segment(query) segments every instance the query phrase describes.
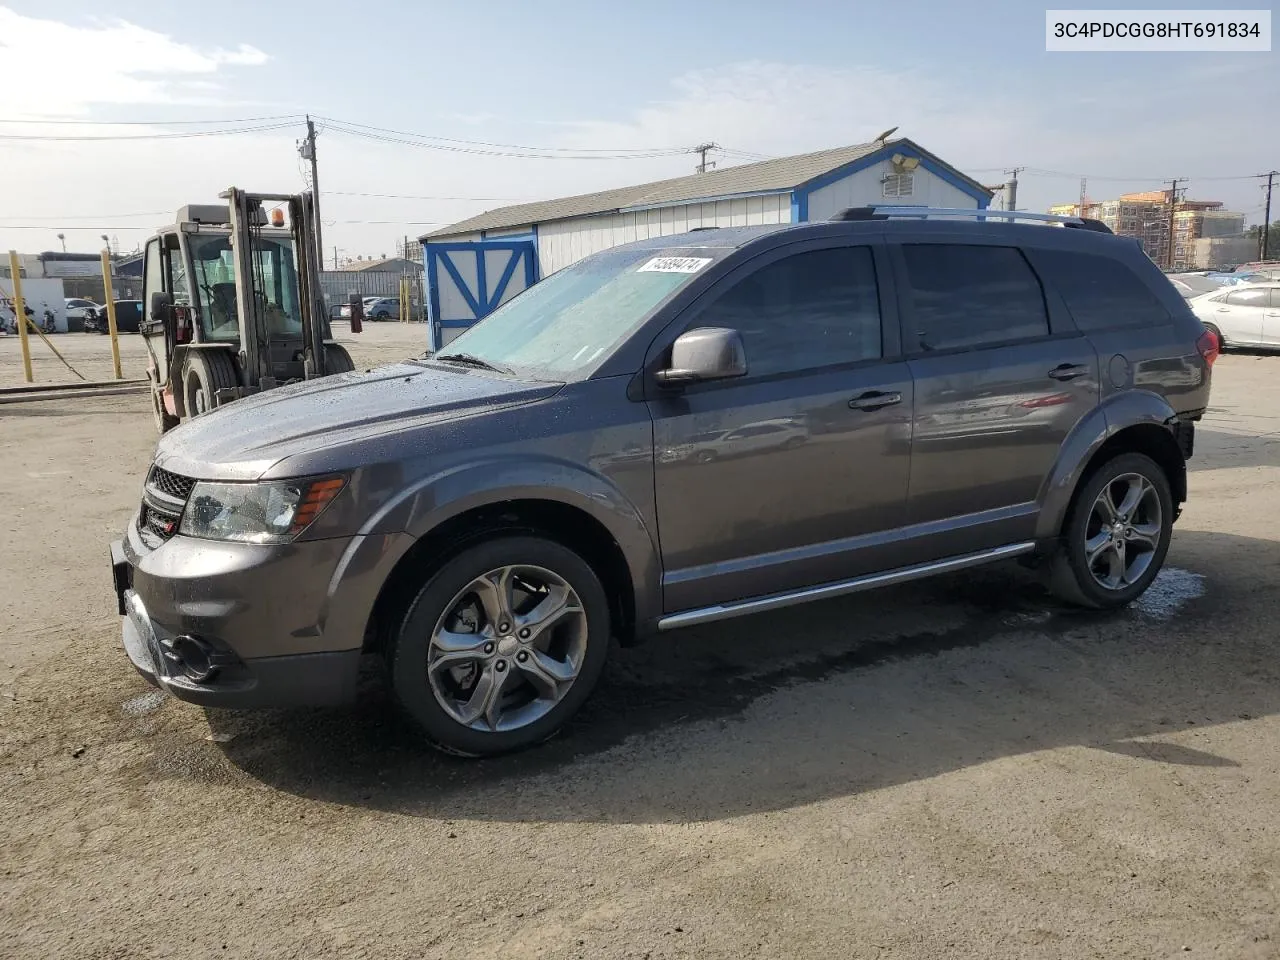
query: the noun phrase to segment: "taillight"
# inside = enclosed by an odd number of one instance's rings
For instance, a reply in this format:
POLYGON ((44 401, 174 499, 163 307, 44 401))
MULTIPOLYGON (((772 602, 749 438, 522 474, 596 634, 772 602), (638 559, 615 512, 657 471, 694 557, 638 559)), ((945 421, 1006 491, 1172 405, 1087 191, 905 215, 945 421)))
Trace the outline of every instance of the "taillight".
POLYGON ((1197 342, 1197 349, 1206 362, 1211 368, 1220 354, 1220 342, 1218 337, 1213 331, 1206 329, 1197 342))

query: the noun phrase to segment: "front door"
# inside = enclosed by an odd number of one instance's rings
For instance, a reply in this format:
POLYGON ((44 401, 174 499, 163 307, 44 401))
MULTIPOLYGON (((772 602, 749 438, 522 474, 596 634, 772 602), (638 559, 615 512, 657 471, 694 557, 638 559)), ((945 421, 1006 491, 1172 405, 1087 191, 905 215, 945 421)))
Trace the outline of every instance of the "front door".
POLYGON ((730 327, 742 334, 749 373, 743 378, 699 385, 648 401, 654 425, 656 507, 664 570, 664 605, 669 612, 770 593, 852 576, 876 565, 867 550, 878 535, 902 524, 907 479, 912 386, 906 363, 882 349, 880 278, 887 277, 887 262, 869 246, 806 246, 804 252, 764 254, 728 277, 670 335, 697 327, 730 327))
POLYGON ((922 241, 891 248, 898 252, 904 345, 913 355, 909 362, 916 389, 907 520, 920 531, 913 560, 922 561, 1031 539, 1034 532, 1038 495, 1070 431, 1099 403, 1098 355, 1088 339, 1074 330, 1052 330, 1042 284, 1021 251, 1012 247, 922 241))

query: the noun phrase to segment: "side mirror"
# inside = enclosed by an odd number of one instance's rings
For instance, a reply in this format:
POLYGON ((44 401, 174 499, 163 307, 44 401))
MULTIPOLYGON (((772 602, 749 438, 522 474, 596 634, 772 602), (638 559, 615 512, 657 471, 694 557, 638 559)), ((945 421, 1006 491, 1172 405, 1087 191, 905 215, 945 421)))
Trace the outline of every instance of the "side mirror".
POLYGON ((174 299, 172 293, 160 291, 156 291, 151 294, 150 316, 153 321, 167 324, 171 318, 174 299))
POLYGON ((744 376, 748 371, 743 343, 739 332, 733 329, 708 327, 689 330, 678 337, 671 346, 671 366, 654 374, 658 383, 667 386, 681 386, 694 383, 744 376))

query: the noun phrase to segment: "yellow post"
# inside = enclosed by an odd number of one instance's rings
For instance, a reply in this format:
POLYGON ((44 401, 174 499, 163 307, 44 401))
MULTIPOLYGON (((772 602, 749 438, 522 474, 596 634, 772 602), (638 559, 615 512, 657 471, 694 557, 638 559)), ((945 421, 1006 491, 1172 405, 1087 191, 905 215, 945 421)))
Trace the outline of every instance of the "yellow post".
POLYGON ((20 263, 17 252, 11 249, 9 253, 13 294, 13 303, 16 325, 19 332, 21 351, 23 360, 25 379, 28 383, 33 382, 33 377, 25 311, 25 303, 22 295, 20 263))
POLYGON ((402 275, 399 284, 399 299, 400 303, 399 310, 399 320, 403 323, 407 321, 407 317, 408 305, 406 293, 406 278, 402 275))
POLYGON ((101 251, 101 261, 109 331, 115 378, 123 380, 118 340, 117 323, 114 302, 109 249, 105 248, 101 251))

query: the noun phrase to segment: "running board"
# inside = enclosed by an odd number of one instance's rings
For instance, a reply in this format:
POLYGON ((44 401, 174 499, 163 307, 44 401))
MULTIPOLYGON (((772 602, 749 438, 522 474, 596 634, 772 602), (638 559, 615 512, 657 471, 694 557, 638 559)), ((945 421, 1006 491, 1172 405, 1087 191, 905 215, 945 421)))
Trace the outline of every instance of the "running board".
POLYGON ((661 617, 656 626, 663 631, 781 608, 810 601, 833 598, 870 589, 909 581, 1030 553, 1035 549, 1035 542, 1024 542, 946 559, 782 593, 689 610, 661 617))

